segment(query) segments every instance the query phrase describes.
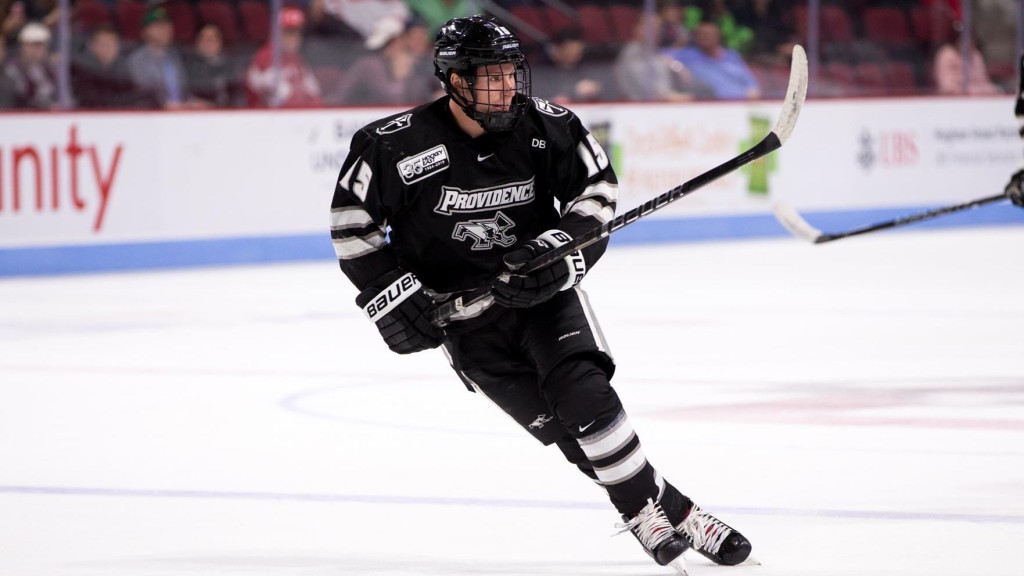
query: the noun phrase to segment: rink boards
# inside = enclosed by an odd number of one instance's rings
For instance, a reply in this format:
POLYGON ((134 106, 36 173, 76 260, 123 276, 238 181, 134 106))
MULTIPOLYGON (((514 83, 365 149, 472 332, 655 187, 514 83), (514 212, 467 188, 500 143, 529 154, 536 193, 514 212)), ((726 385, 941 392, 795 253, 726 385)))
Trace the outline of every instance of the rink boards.
MULTIPOLYGON (((365 124, 398 109, 365 108, 332 110, 100 113, 0 114, 0 276, 331 258, 327 213, 335 181, 353 133, 365 124)), ((861 225, 919 208, 953 204, 1000 192, 1023 158, 1010 96, 972 99, 828 100, 807 102, 794 134, 782 150, 723 178, 615 235, 615 242, 656 242, 781 235, 785 233, 769 214, 772 199, 785 199, 825 228, 861 225)), ((573 107, 613 158, 620 180, 620 210, 633 207, 731 158, 760 140, 774 124, 780 102, 599 105, 573 107)), ((935 225, 1024 223, 1024 212, 999 205, 936 221, 935 225)))

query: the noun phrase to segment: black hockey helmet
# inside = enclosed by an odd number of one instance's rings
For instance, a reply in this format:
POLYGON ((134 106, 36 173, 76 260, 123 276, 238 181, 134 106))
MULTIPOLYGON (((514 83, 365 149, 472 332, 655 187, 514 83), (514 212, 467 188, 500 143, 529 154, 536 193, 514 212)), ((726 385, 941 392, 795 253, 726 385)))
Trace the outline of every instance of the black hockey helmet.
POLYGON ((488 131, 510 131, 527 110, 531 93, 530 70, 518 38, 505 26, 491 17, 477 15, 450 19, 439 31, 436 37, 434 59, 435 74, 441 81, 447 94, 472 118, 488 131), (490 89, 486 86, 475 86, 477 67, 499 64, 513 63, 515 72, 515 94, 509 99, 501 94, 507 90, 502 81, 503 89, 490 89), (455 71, 466 83, 466 89, 458 90, 452 85, 451 75, 455 71), (482 93, 487 100, 478 96, 482 93))

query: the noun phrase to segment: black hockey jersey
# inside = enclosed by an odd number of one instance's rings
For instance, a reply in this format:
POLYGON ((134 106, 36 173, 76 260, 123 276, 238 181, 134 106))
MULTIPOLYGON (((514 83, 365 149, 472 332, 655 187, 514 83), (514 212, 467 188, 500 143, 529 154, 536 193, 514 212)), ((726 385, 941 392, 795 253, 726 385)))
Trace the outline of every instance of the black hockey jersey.
MULTIPOLYGON (((570 110, 534 97, 529 109, 514 130, 472 138, 459 128, 451 113, 447 96, 433 102, 371 123, 356 133, 337 182, 331 210, 331 237, 342 270, 360 290, 395 267, 415 274, 426 289, 443 296, 477 288, 493 281, 502 270, 502 255, 554 227, 576 237, 614 219, 618 183, 605 151, 570 110)), ((606 248, 607 238, 583 250, 589 270, 606 248)))

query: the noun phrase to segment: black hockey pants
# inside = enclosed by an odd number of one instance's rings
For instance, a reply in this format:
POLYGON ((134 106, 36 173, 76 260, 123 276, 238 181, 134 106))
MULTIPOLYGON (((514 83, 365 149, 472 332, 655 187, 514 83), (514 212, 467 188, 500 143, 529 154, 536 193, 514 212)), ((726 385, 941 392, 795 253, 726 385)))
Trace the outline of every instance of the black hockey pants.
POLYGON ((545 445, 556 444, 568 460, 589 477, 606 489, 612 502, 621 513, 630 515, 640 510, 650 498, 658 498, 655 470, 645 459, 618 397, 610 383, 614 364, 584 292, 578 288, 559 293, 550 301, 529 309, 509 309, 493 322, 474 330, 451 336, 444 346, 453 367, 469 389, 486 395, 523 428, 545 445), (586 453, 581 443, 590 448, 586 453))

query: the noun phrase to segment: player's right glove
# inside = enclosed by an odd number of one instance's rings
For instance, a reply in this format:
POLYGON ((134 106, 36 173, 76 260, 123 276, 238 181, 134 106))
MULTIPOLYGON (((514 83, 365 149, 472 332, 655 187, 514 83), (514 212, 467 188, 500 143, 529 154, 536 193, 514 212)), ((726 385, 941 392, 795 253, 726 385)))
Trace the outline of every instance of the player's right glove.
POLYGON ((426 294, 417 278, 412 274, 395 269, 372 283, 357 296, 356 303, 364 312, 369 319, 374 322, 390 350, 399 354, 407 354, 438 347, 441 343, 444 336, 443 331, 432 324, 429 319, 429 313, 434 307, 434 301, 426 294))
POLYGON ((1011 178, 1010 182, 1007 185, 1004 192, 1010 199, 1014 205, 1024 208, 1024 169, 1017 171, 1011 178))
POLYGON ((581 253, 576 251, 548 266, 526 274, 517 274, 516 270, 535 258, 572 240, 568 234, 555 228, 546 232, 505 255, 503 259, 507 272, 502 275, 492 288, 492 295, 498 304, 511 308, 528 308, 547 301, 560 291, 570 289, 581 281, 586 272, 586 263, 581 253))

